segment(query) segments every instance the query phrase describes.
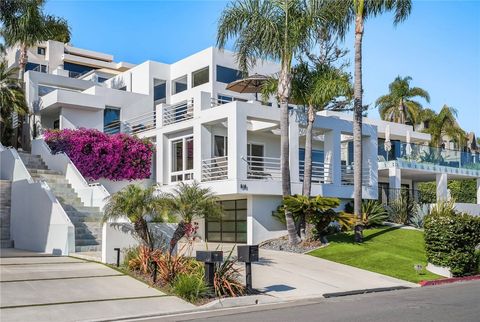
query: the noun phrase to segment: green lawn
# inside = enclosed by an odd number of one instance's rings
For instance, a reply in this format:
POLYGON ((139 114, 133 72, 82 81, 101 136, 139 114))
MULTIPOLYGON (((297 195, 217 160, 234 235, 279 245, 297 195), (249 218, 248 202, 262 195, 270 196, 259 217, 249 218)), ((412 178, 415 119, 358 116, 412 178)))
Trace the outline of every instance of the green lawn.
POLYGON ((336 234, 328 237, 330 243, 327 247, 315 250, 309 253, 311 255, 333 261, 398 278, 416 283, 423 280, 433 280, 441 277, 425 270, 419 274, 414 269, 414 264, 421 264, 424 268, 427 262, 424 247, 423 232, 414 230, 401 229, 390 227, 381 227, 383 228, 369 229, 364 231, 364 244, 353 244, 353 239, 352 232, 336 234))

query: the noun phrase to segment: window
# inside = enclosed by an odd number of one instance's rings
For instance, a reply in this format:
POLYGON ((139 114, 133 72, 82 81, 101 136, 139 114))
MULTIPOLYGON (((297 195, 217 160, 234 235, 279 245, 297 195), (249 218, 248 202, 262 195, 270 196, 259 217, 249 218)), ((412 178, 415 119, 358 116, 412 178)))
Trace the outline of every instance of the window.
POLYGON ((247 102, 247 100, 246 99, 238 98, 226 95, 218 94, 217 97, 217 105, 220 105, 225 104, 234 101, 247 102))
POLYGON ((45 73, 47 72, 47 66, 45 65, 35 63, 27 62, 26 66, 25 67, 25 71, 35 71, 45 73))
POLYGON ((193 154, 194 150, 193 143, 193 136, 182 138, 171 141, 171 174, 170 178, 172 182, 191 180, 193 179, 193 154))
POLYGON ((154 101, 157 102, 157 101, 161 102, 165 102, 166 100, 166 80, 154 79, 154 86, 153 90, 154 96, 154 101))
POLYGON ((217 157, 224 157, 228 155, 228 138, 225 136, 214 135, 214 156, 217 157))
POLYGON ((107 78, 98 76, 97 78, 97 82, 100 83, 102 83, 106 81, 107 80, 109 79, 107 78))
POLYGON ((193 72, 192 75, 192 87, 195 87, 209 82, 209 68, 208 66, 206 67, 201 69, 193 72))
POLYGON ((227 200, 218 202, 222 205, 223 211, 223 215, 221 218, 211 217, 206 217, 206 240, 210 242, 226 242, 247 243, 247 199, 242 200, 227 200))
POLYGON ((252 144, 248 143, 247 146, 247 150, 248 170, 247 177, 252 178, 264 177, 264 145, 252 144))
POLYGON ((38 55, 42 55, 45 56, 46 54, 46 48, 44 47, 37 47, 37 53, 38 55))
POLYGON ((69 77, 73 78, 77 78, 86 73, 92 70, 95 70, 95 68, 78 64, 66 62, 64 62, 64 70, 70 71, 69 72, 69 77))
POLYGON ((39 85, 38 88, 38 96, 42 97, 43 96, 53 91, 58 89, 59 88, 43 85, 39 85))
MULTIPOLYGON (((312 150, 312 165, 314 166, 324 162, 324 151, 322 150, 314 150, 316 149, 312 150)), ((299 171, 300 181, 303 182, 304 172, 305 148, 299 148, 299 156, 300 166, 299 171)), ((323 176, 320 171, 316 170, 315 169, 312 173, 312 182, 317 183, 321 182, 323 180, 323 176)))
POLYGON ((108 106, 110 107, 105 107, 104 112, 104 133, 111 134, 119 133, 120 131, 120 108, 114 107, 112 107, 108 106))
POLYGON ((187 90, 187 75, 186 75, 172 81, 172 94, 176 94, 184 91, 187 90))
POLYGON ((54 121, 53 124, 53 129, 60 129, 60 120, 58 119, 54 121))
POLYGON ((230 83, 236 80, 243 78, 243 74, 241 71, 234 69, 217 65, 216 68, 216 78, 218 82, 226 83, 230 83))

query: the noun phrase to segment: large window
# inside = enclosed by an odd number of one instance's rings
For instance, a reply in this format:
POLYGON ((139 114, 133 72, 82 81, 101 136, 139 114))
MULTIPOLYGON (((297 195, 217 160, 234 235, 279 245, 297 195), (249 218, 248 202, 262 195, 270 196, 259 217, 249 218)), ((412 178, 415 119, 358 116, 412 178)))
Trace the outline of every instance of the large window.
POLYGON ((194 151, 193 140, 193 136, 176 139, 171 141, 171 177, 170 175, 171 182, 184 181, 189 180, 193 180, 193 155, 194 151))
POLYGON ((209 68, 208 66, 206 67, 201 69, 193 72, 192 75, 192 87, 195 87, 209 82, 209 68))
POLYGON ((226 83, 230 83, 237 80, 242 78, 243 77, 243 73, 241 71, 234 69, 218 65, 216 67, 216 78, 218 82, 226 83))
POLYGON ((31 71, 29 70, 45 73, 47 73, 47 66, 45 65, 28 62, 27 63, 25 67, 25 71, 31 71))
POLYGON ((104 133, 111 134, 119 133, 120 131, 120 108, 114 107, 105 107, 104 112, 104 133))
POLYGON ((158 79, 154 79, 154 86, 153 90, 154 94, 154 102, 159 103, 165 102, 166 100, 166 81, 164 80, 158 79))
POLYGON ((187 90, 187 75, 186 75, 172 81, 172 94, 176 94, 184 91, 187 90))
POLYGON ((210 242, 226 242, 247 243, 247 200, 229 200, 227 201, 220 201, 224 211, 221 218, 206 217, 206 240, 210 242))
POLYGON ((217 157, 224 157, 228 155, 228 138, 225 136, 214 135, 214 156, 217 157))
POLYGON ((68 70, 69 72, 69 77, 76 78, 90 71, 95 69, 95 68, 88 66, 73 63, 65 62, 64 63, 64 70, 68 70))

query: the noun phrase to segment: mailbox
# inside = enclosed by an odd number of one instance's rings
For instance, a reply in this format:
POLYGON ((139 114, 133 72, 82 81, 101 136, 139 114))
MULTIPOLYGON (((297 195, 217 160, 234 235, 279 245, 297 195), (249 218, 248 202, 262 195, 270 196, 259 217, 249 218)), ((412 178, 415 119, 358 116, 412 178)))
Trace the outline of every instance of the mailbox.
POLYGON ((199 261, 207 263, 223 262, 223 251, 197 251, 196 254, 196 260, 199 261))
POLYGON ((258 245, 243 245, 241 246, 237 246, 237 250, 238 260, 240 262, 255 262, 259 261, 259 250, 258 245))

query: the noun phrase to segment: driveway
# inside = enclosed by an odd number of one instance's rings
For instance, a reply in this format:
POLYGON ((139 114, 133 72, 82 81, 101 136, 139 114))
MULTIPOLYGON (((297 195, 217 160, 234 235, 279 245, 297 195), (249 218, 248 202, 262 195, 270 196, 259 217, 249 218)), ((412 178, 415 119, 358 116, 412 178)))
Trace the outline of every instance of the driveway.
POLYGON ((113 320, 142 315, 156 315, 193 310, 195 306, 173 296, 169 296, 134 279, 104 265, 70 257, 54 257, 30 252, 8 249, 2 249, 0 263, 0 321, 76 321, 113 320))

